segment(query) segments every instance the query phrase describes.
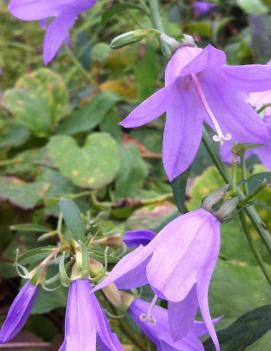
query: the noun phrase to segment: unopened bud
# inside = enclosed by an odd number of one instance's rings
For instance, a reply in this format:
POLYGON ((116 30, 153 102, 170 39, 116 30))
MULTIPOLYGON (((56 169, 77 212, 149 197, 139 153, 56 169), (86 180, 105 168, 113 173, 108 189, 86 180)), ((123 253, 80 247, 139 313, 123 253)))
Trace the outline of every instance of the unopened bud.
POLYGON ((115 306, 121 306, 122 304, 121 296, 120 292, 116 286, 115 284, 111 284, 102 289, 104 290, 103 291, 108 300, 115 306))
POLYGON ((159 32, 153 29, 138 29, 140 30, 136 30, 124 33, 120 35, 113 39, 110 45, 112 49, 117 49, 134 43, 138 42, 142 40, 150 34, 157 33, 155 34, 159 33, 159 32))
POLYGON ((229 185, 225 185, 209 195, 203 200, 201 207, 210 212, 212 212, 212 209, 214 205, 224 198, 230 186, 229 185))
POLYGON ((215 216, 221 221, 223 221, 228 217, 236 210, 239 200, 237 197, 231 199, 226 201, 219 209, 220 210, 216 211, 215 216))

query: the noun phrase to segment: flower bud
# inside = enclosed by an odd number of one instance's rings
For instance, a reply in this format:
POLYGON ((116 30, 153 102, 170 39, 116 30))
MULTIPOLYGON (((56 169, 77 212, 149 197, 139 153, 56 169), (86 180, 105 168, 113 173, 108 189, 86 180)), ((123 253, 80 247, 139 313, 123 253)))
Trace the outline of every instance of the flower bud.
POLYGON ((239 200, 237 197, 235 197, 227 201, 220 207, 218 211, 216 211, 215 216, 221 221, 223 221, 228 217, 236 210, 239 200))
POLYGON ((224 198, 230 186, 229 185, 225 185, 209 195, 203 200, 201 207, 210 212, 212 212, 212 207, 217 203, 224 198))
POLYGON ((124 33, 118 36, 112 40, 111 45, 110 43, 111 48, 116 49, 132 44, 138 42, 142 40, 147 36, 152 33, 157 33, 157 31, 152 29, 138 29, 140 30, 136 30, 124 33))

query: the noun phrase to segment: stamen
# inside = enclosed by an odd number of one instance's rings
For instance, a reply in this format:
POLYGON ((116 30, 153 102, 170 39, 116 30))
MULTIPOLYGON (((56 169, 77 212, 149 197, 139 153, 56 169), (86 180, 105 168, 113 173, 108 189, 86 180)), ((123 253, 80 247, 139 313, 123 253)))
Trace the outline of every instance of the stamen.
POLYGON ((220 143, 220 145, 224 145, 224 141, 230 141, 232 137, 230 133, 227 133, 224 135, 219 124, 210 107, 207 101, 201 86, 200 82, 197 77, 196 74, 191 74, 192 79, 196 87, 197 92, 200 98, 205 109, 212 121, 216 130, 217 134, 213 136, 213 140, 220 143))
POLYGON ((154 325, 156 324, 156 320, 152 315, 153 310, 157 302, 159 296, 155 295, 147 311, 147 313, 142 313, 140 316, 140 320, 145 322, 149 322, 150 324, 154 325))

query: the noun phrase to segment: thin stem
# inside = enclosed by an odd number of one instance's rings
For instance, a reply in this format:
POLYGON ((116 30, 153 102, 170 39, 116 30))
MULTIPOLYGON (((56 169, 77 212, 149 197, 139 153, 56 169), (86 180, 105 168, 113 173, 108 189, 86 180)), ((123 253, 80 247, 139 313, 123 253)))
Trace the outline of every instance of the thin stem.
MULTIPOLYGON (((151 20, 154 27, 160 31, 160 32, 165 33, 163 25, 161 19, 159 8, 159 4, 158 0, 149 0, 149 3, 151 15, 151 20)), ((162 51, 164 56, 168 58, 171 54, 171 51, 167 44, 160 40, 160 43, 162 51)))
POLYGON ((73 53, 71 49, 67 46, 66 47, 66 52, 76 67, 82 74, 92 85, 96 85, 96 83, 95 81, 89 73, 84 67, 81 63, 76 57, 73 53))
POLYGON ((244 232, 245 234, 250 247, 255 257, 255 258, 259 265, 261 270, 269 284, 271 287, 271 276, 270 278, 269 273, 267 270, 265 266, 265 264, 261 256, 258 252, 253 239, 252 239, 250 234, 248 230, 245 216, 241 211, 239 214, 239 218, 244 232))
POLYGON ((242 178, 244 182, 244 187, 243 185, 245 195, 248 196, 249 192, 247 181, 247 172, 246 161, 244 153, 243 152, 240 158, 241 165, 242 177, 242 178))

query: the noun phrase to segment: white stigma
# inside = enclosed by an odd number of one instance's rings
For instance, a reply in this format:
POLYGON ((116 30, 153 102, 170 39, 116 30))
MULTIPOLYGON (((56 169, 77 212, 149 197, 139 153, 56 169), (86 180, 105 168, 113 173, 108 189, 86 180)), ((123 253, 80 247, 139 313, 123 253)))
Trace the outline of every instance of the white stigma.
POLYGON ((159 296, 155 295, 147 311, 147 313, 142 313, 140 316, 140 320, 144 322, 147 322, 153 325, 157 324, 156 323, 156 320, 152 315, 153 310, 157 302, 159 296))
POLYGON ((220 145, 224 145, 224 141, 230 141, 232 137, 230 133, 227 133, 224 135, 219 124, 210 107, 206 99, 205 95, 201 86, 200 82, 197 77, 196 74, 191 74, 192 79, 194 83, 198 94, 206 111, 213 123, 217 134, 213 136, 213 140, 220 143, 220 145))

